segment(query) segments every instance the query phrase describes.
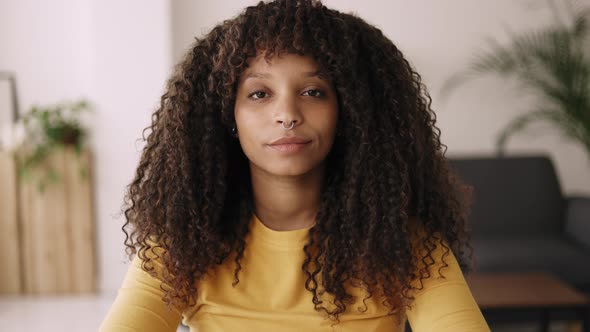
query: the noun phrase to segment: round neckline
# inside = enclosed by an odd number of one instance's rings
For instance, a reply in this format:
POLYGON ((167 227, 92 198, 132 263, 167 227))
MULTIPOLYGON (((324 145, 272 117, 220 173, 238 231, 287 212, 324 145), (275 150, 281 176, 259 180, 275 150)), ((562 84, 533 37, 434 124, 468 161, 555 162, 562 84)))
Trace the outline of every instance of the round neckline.
POLYGON ((251 224, 250 231, 256 240, 262 240, 266 243, 276 247, 287 248, 296 248, 301 249, 307 242, 309 230, 315 225, 315 223, 307 227, 300 229, 281 231, 271 229, 267 226, 253 213, 251 219, 251 224))

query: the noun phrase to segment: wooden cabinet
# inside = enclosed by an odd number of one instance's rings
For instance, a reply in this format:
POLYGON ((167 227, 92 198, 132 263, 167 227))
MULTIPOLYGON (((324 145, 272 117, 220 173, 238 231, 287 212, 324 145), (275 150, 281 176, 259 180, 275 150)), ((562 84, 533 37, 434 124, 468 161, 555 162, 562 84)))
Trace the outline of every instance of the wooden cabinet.
MULTIPOLYGON (((35 177, 46 171, 41 166, 32 173, 32 181, 19 180, 16 189, 17 204, 18 262, 11 264, 20 266, 20 281, 13 281, 13 276, 4 278, 15 284, 20 284, 21 292, 33 294, 54 294, 95 292, 96 288, 96 245, 91 174, 91 152, 86 150, 78 157, 72 147, 54 151, 45 162, 45 166, 53 167, 59 175, 59 182, 48 184, 43 193, 39 191, 35 177), (86 170, 86 175, 81 174, 81 170, 86 170)), ((2 223, 2 227, 10 230, 11 222, 9 216, 2 223)), ((15 204, 9 199, 4 204, 15 204)), ((11 274, 8 269, 1 274, 11 274)))
POLYGON ((5 151, 0 151, 0 267, 0 294, 19 294, 22 290, 22 268, 20 256, 19 242, 19 225, 17 217, 17 189, 16 164, 14 159, 11 154, 5 151))

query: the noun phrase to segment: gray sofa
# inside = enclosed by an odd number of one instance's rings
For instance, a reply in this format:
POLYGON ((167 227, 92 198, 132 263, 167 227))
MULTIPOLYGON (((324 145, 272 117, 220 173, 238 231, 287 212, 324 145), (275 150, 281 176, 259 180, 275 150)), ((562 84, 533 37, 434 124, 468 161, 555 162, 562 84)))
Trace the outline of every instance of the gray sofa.
POLYGON ((507 271, 548 271, 580 290, 590 293, 590 197, 578 196, 564 197, 552 161, 546 156, 510 156, 508 157, 485 157, 449 158, 450 165, 460 176, 467 185, 473 186, 473 202, 470 219, 472 230, 472 241, 476 263, 476 271, 484 272, 507 271))

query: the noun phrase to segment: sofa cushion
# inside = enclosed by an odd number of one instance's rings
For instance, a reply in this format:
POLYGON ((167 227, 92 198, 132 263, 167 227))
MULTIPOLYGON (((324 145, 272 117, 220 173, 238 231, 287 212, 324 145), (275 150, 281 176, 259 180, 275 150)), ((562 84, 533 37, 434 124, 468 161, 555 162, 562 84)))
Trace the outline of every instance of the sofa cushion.
POLYGON ((590 280, 590 258, 590 251, 583 250, 563 236, 557 235, 536 235, 526 236, 497 236, 475 237, 471 240, 476 261, 476 270, 484 272, 521 271, 548 271, 574 285, 587 284, 590 280))
POLYGON ((585 248, 586 250, 590 251, 590 197, 580 196, 571 196, 566 199, 567 204, 566 213, 566 221, 565 230, 566 236, 585 248))
POLYGON ((473 186, 473 202, 470 220, 473 235, 512 234, 549 233, 562 232, 564 227, 565 211, 565 203, 553 165, 550 159, 542 156, 513 156, 505 158, 487 157, 449 159, 450 165, 459 175, 467 185, 473 186))

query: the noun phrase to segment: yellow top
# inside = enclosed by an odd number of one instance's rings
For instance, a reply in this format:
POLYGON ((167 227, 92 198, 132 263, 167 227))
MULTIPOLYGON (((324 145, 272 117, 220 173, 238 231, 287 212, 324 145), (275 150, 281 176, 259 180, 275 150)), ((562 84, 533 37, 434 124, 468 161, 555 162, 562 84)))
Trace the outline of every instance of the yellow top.
MULTIPOLYGON (((141 269, 141 262, 136 255, 126 275, 117 297, 100 328, 100 332, 121 331, 163 332, 176 330, 180 321, 189 326, 191 332, 254 331, 258 332, 295 331, 333 331, 394 332, 403 331, 406 317, 414 332, 435 331, 439 332, 452 331, 490 331, 488 326, 470 291, 454 255, 451 251, 445 258, 449 266, 440 271, 447 278, 431 278, 424 280, 424 288, 413 293, 416 298, 401 323, 386 315, 387 310, 374 296, 367 300, 367 309, 364 313, 356 310, 360 305, 347 305, 347 311, 340 316, 340 323, 336 325, 321 313, 314 310, 311 293, 304 288, 306 277, 300 269, 305 257, 303 247, 307 239, 309 228, 290 231, 275 231, 263 224, 257 217, 253 216, 243 258, 238 284, 233 287, 235 265, 231 258, 217 267, 212 276, 208 276, 199 283, 197 304, 183 311, 169 310, 161 299, 160 280, 151 276, 141 269)), ((440 245, 432 254, 436 262, 442 264, 441 258, 443 251, 440 245)), ((439 271, 437 263, 430 271, 439 271)))

